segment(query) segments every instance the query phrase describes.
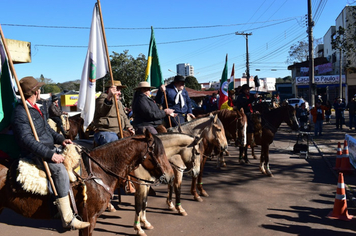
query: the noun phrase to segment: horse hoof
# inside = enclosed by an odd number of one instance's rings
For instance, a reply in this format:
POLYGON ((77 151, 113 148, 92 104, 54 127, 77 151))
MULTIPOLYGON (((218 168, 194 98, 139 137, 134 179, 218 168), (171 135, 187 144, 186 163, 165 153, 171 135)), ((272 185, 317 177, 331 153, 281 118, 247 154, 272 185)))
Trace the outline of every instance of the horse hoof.
POLYGON ((194 196, 194 200, 198 201, 199 202, 203 202, 203 199, 199 196, 195 197, 197 196, 194 196))
POLYGON ((147 234, 143 231, 139 231, 141 232, 137 232, 137 235, 143 236, 147 236, 147 234))
POLYGON ((183 211, 179 211, 178 214, 180 214, 182 216, 187 216, 188 215, 184 209, 183 211))
POLYGON ((267 174, 264 168, 260 166, 260 170, 262 174, 267 175, 267 174))
POLYGON ((226 163, 225 162, 221 162, 220 165, 222 167, 226 167, 226 163))
POLYGON ((107 211, 112 212, 116 212, 116 211, 115 207, 111 204, 109 202, 108 208, 107 206, 107 211))
POLYGON ((209 196, 206 191, 202 191, 200 194, 200 195, 205 197, 209 197, 209 196))
POLYGON ((251 162, 247 159, 243 161, 246 163, 244 164, 250 164, 251 162))
POLYGON ((142 226, 146 229, 149 230, 155 229, 153 228, 155 227, 150 224, 146 226, 142 226))

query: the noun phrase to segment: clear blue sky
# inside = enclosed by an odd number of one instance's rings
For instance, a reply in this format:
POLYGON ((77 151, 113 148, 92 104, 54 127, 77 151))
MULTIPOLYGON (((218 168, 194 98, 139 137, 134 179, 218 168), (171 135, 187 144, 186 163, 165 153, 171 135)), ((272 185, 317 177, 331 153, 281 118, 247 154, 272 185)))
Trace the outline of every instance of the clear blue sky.
MULTIPOLYGON (((234 33, 239 32, 253 33, 249 38, 250 72, 251 76, 268 77, 284 77, 290 75, 286 62, 290 46, 301 40, 307 40, 306 26, 307 0, 256 0, 252 1, 214 0, 148 1, 140 0, 134 1, 102 0, 101 4, 109 52, 114 51, 118 53, 128 50, 130 55, 136 57, 141 53, 147 55, 150 36, 150 26, 154 27, 159 57, 164 78, 175 75, 168 70, 176 71, 176 63, 188 63, 195 67, 195 75, 199 82, 218 81, 221 77, 225 61, 225 55, 228 54, 229 75, 235 62, 235 77, 240 77, 245 72, 246 46, 245 38, 234 33)), ((31 42, 32 63, 14 65, 19 79, 29 75, 39 78, 41 74, 57 83, 80 79, 89 39, 89 29, 95 0, 63 0, 59 1, 37 0, 13 0, 1 2, 0 23, 6 38, 31 42), (71 28, 55 28, 42 26, 62 26, 71 28), (66 46, 62 47, 43 46, 45 45, 66 46), (85 27, 83 29, 70 27, 85 27), (29 27, 30 25, 43 27, 29 27), (9 24, 25 26, 12 26, 9 24)), ((313 16, 316 23, 314 30, 314 38, 322 38, 331 25, 335 25, 335 20, 342 10, 352 0, 312 0, 313 16)))

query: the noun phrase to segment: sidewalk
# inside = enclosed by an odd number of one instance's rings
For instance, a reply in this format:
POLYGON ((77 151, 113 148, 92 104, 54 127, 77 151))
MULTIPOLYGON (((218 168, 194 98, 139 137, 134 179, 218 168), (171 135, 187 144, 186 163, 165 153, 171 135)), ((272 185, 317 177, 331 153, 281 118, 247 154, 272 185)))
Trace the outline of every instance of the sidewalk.
MULTIPOLYGON (((333 169, 335 167, 338 142, 340 142, 342 149, 344 142, 346 133, 352 136, 356 137, 356 129, 349 130, 348 112, 345 112, 345 124, 342 130, 336 129, 335 120, 333 116, 331 120, 331 124, 327 124, 326 125, 324 121, 322 136, 312 136, 312 141, 309 146, 310 158, 316 155, 321 155, 324 160, 327 164, 333 173, 337 182, 338 178, 338 172, 333 169)), ((344 175, 344 180, 348 199, 356 206, 356 171, 355 168, 351 175, 344 175)), ((312 127, 312 131, 314 130, 312 127)))

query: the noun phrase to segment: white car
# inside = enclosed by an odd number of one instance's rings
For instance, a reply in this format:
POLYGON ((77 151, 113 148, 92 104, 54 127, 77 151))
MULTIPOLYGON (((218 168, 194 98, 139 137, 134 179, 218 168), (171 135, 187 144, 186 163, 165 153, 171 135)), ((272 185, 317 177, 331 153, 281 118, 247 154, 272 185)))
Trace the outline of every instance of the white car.
POLYGON ((300 108, 301 106, 302 105, 300 104, 305 103, 306 109, 309 110, 309 103, 302 98, 292 98, 288 99, 288 104, 293 106, 294 108, 297 103, 300 108))

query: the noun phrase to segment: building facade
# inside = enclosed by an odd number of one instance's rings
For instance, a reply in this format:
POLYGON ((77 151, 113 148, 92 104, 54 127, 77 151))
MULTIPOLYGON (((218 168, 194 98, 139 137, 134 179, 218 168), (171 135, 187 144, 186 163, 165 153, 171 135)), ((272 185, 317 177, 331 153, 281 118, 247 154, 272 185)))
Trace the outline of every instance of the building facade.
POLYGON ((181 63, 176 65, 177 70, 177 74, 184 76, 194 76, 194 67, 187 63, 181 63))

